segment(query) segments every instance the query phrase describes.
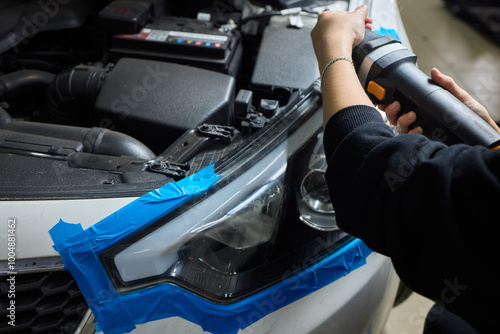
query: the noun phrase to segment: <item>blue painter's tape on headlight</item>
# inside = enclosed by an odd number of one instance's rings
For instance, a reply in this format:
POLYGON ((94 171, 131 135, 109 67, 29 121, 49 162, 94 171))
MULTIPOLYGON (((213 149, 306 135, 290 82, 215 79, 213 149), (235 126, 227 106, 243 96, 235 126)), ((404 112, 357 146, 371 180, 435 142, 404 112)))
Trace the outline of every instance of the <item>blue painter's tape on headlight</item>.
MULTIPOLYGON (((227 305, 214 303, 172 284, 163 284, 127 293, 117 294, 92 249, 89 241, 85 240, 85 230, 76 238, 71 238, 73 242, 56 242, 56 248, 63 246, 60 250, 65 263, 77 281, 98 322, 98 326, 105 334, 126 333, 134 329, 136 325, 165 318, 177 316, 198 324, 206 331, 216 334, 229 333, 237 333, 239 329, 243 329, 267 315, 343 277, 366 263, 366 257, 372 252, 360 239, 354 239, 325 258, 297 274, 290 277, 273 286, 235 303, 227 305)), ((71 224, 59 223, 50 233, 56 238, 56 233, 66 226, 70 231, 74 229, 71 224)))
POLYGON ((241 151, 246 152, 227 161, 219 169, 222 179, 211 187, 217 178, 212 167, 174 184, 170 184, 137 200, 85 231, 78 225, 60 222, 50 232, 67 269, 71 271, 97 320, 98 329, 110 334, 130 332, 136 325, 176 316, 200 325, 203 330, 216 334, 232 334, 251 325, 267 315, 324 287, 363 265, 371 251, 365 244, 339 230, 325 232, 311 229, 299 220, 292 206, 285 206, 286 198, 301 194, 293 190, 300 185, 286 175, 300 176, 315 143, 308 139, 320 132, 322 115, 320 92, 313 88, 293 102, 281 118, 265 132, 250 142, 243 142, 241 151), (205 195, 186 203, 189 198, 209 188, 205 195))
POLYGON ((133 314, 135 324, 139 324, 170 317, 178 316, 201 326, 203 330, 216 334, 235 334, 240 329, 244 329, 267 315, 343 277, 366 263, 366 257, 373 252, 359 239, 354 239, 346 245, 309 268, 247 298, 235 303, 227 305, 222 305, 214 303, 183 289, 171 284, 164 284, 120 295, 121 306, 133 314))
POLYGON ((391 36, 397 38, 398 40, 400 39, 396 31, 397 30, 392 29, 388 29, 381 27, 377 30, 372 31, 382 36, 391 36))
POLYGON ((115 290, 100 261, 98 253, 126 238, 137 231, 185 202, 194 196, 205 191, 220 177, 214 173, 213 166, 210 166, 201 171, 176 183, 170 183, 143 196, 89 228, 85 230, 78 224, 69 224, 61 221, 49 231, 54 243, 54 247, 60 254, 65 264, 65 268, 71 272, 98 322, 99 326, 107 333, 122 333, 132 331, 135 327, 133 310, 124 308, 123 304, 115 290))

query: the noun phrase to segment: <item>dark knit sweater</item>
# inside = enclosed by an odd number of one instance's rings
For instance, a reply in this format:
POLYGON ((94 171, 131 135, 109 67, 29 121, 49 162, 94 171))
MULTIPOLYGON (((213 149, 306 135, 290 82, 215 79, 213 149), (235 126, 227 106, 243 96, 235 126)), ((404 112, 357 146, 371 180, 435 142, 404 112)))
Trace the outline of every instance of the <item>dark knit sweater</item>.
POLYGON ((345 231, 361 239, 373 250, 390 257, 399 276, 411 289, 431 299, 463 318, 482 333, 492 333, 500 330, 496 320, 500 313, 500 277, 495 273, 500 261, 496 250, 499 243, 498 225, 500 221, 500 151, 491 151, 483 147, 472 147, 464 144, 448 146, 419 135, 406 135, 394 136, 376 109, 366 106, 354 106, 339 111, 329 121, 324 132, 324 143, 328 166, 326 176, 339 227, 345 231))

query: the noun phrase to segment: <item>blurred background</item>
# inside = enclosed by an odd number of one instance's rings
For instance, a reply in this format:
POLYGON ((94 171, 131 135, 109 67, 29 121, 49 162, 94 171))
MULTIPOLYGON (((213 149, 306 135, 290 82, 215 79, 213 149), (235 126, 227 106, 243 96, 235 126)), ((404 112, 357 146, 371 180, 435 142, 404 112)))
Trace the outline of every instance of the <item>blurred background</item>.
MULTIPOLYGON (((435 67, 445 74, 452 76, 457 83, 487 108, 493 119, 498 123, 500 122, 500 13, 500 5, 497 10, 490 10, 484 15, 497 16, 497 21, 489 21, 499 25, 497 41, 489 34, 481 30, 469 20, 465 20, 460 16, 454 15, 446 5, 445 0, 396 0, 398 4, 403 23, 409 38, 413 52, 417 55, 419 68, 430 76, 430 70, 435 67)), ((432 301, 413 293, 406 301, 393 309, 383 334, 421 334, 426 315, 433 303, 432 301)), ((463 2, 448 0, 448 4, 463 2)))
MULTIPOLYGON (((494 29, 498 29, 497 41, 492 38, 493 34, 488 34, 475 27, 471 20, 465 20, 455 15, 446 7, 446 3, 453 5, 459 3, 474 3, 474 1, 442 0, 397 0, 404 25, 414 52, 418 57, 418 65, 428 76, 432 67, 436 67, 444 73, 453 77, 457 83, 486 107, 495 121, 500 123, 500 4, 495 7, 487 7, 482 13, 483 17, 489 20, 494 29)), ((493 1, 475 1, 478 6, 482 3, 493 1)))

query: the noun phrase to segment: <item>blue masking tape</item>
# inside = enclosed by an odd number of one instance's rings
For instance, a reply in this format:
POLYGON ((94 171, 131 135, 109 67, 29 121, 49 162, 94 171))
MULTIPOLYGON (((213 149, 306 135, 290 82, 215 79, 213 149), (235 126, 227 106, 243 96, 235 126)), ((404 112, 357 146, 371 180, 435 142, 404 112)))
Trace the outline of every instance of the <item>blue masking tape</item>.
POLYGON ((135 328, 133 317, 120 301, 119 297, 106 274, 104 269, 100 263, 98 256, 92 249, 91 242, 87 237, 86 232, 89 230, 83 230, 80 224, 70 224, 60 221, 54 228, 49 231, 55 244, 54 247, 59 253, 65 264, 65 269, 70 271, 78 285, 82 294, 93 313, 98 323, 104 331, 112 333, 115 328, 120 328, 119 333, 129 332, 135 328), (66 239, 64 239, 65 231, 71 232, 79 232, 66 239))
POLYGON ((399 37, 396 31, 397 30, 391 29, 386 29, 382 27, 381 27, 377 30, 372 31, 380 35, 385 36, 387 35, 390 36, 397 38, 399 41, 399 37))
POLYGON ((61 221, 49 231, 55 244, 54 248, 59 252, 65 263, 65 268, 71 272, 97 321, 98 329, 107 334, 129 333, 136 325, 156 320, 177 316, 200 325, 204 330, 216 334, 233 334, 257 321, 263 317, 329 284, 365 264, 367 256, 372 252, 361 240, 355 239, 307 269, 249 297, 229 305, 216 304, 177 286, 170 284, 162 284, 126 293, 117 294, 99 259, 100 252, 116 244, 186 201, 190 198, 208 189, 218 177, 210 166, 196 174, 176 183, 170 183, 143 196, 84 231, 80 224, 71 224, 61 221))
POLYGON ((132 310, 135 317, 136 324, 177 316, 200 325, 204 331, 216 334, 236 334, 239 330, 247 327, 269 314, 333 282, 365 264, 366 257, 373 252, 359 239, 355 239, 343 247, 307 269, 249 297, 229 305, 222 305, 211 302, 186 290, 170 284, 163 284, 141 290, 119 295, 125 309, 132 310))
POLYGON ((108 333, 123 333, 131 331, 135 328, 133 316, 129 309, 125 309, 99 259, 100 252, 120 242, 140 229, 164 215, 196 195, 208 189, 219 177, 214 172, 212 165, 193 175, 175 183, 169 183, 162 187, 146 194, 87 229, 83 230, 81 224, 69 224, 61 221, 49 231, 54 243, 54 247, 60 254, 65 264, 65 268, 71 272, 102 330, 108 333))

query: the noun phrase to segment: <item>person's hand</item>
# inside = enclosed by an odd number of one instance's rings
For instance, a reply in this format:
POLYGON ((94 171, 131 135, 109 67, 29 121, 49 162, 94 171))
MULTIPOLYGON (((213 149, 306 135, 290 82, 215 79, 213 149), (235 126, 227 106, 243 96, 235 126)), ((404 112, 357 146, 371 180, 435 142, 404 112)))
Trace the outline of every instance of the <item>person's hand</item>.
POLYGON ((396 127, 396 131, 400 134, 422 134, 424 130, 420 127, 417 127, 410 129, 413 123, 416 121, 417 117, 415 112, 411 111, 399 117, 398 116, 401 110, 401 105, 397 100, 388 106, 381 104, 377 107, 385 112, 388 120, 390 124, 396 127))
POLYGON ((473 98, 463 89, 449 76, 443 74, 436 68, 431 69, 431 77, 433 81, 443 88, 447 90, 458 99, 483 119, 489 124, 496 130, 500 133, 500 129, 490 116, 486 108, 473 98))
MULTIPOLYGON (((455 82, 453 78, 443 74, 438 69, 434 68, 431 71, 431 79, 440 86, 448 91, 483 119, 500 133, 500 129, 490 116, 485 107, 483 106, 473 98, 455 82)), ((410 129, 411 125, 415 122, 417 117, 414 111, 412 111, 400 117, 398 115, 401 109, 401 104, 397 101, 387 106, 380 104, 379 108, 385 112, 388 120, 392 125, 396 126, 397 131, 402 134, 409 133, 422 134, 422 128, 418 127, 410 129)))
POLYGON ((365 28, 371 29, 372 19, 367 17, 368 9, 367 5, 361 5, 354 12, 340 11, 326 11, 319 14, 317 23, 311 33, 314 48, 318 61, 321 70, 331 59, 340 56, 351 57, 352 49, 359 44, 363 40, 365 32, 365 28))

